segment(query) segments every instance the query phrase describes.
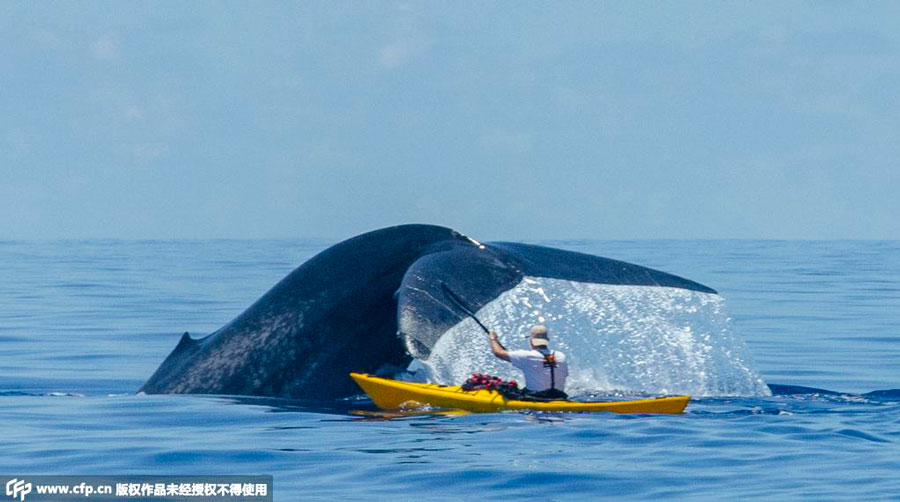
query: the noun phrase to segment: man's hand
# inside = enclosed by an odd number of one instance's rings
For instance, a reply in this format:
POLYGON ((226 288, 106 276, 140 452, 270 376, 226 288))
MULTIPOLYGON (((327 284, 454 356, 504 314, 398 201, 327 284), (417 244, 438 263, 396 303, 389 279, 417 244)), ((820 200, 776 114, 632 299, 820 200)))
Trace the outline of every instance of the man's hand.
POLYGON ((490 340, 491 350, 494 355, 502 360, 509 361, 509 356, 507 350, 503 346, 498 340, 498 334, 492 329, 488 334, 490 340))

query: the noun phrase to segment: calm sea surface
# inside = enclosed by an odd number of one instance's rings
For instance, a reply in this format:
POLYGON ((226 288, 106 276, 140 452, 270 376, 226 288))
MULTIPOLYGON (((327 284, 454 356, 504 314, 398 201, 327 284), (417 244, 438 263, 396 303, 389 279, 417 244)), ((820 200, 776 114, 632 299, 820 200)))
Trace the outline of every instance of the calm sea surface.
POLYGON ((175 346, 182 331, 203 336, 228 322, 298 265, 331 243, 312 241, 96 241, 0 242, 0 474, 273 474, 276 500, 362 500, 380 496, 396 500, 631 500, 900 500, 900 397, 896 391, 883 397, 854 395, 900 386, 900 241, 573 241, 541 243, 628 261, 674 273, 716 288, 727 300, 735 333, 743 339, 766 383, 825 388, 846 394, 777 395, 769 398, 716 397, 694 400, 683 416, 638 416, 504 413, 454 416, 420 416, 388 420, 359 417, 353 410, 375 410, 364 397, 335 403, 305 403, 199 396, 138 396, 135 392, 175 346))

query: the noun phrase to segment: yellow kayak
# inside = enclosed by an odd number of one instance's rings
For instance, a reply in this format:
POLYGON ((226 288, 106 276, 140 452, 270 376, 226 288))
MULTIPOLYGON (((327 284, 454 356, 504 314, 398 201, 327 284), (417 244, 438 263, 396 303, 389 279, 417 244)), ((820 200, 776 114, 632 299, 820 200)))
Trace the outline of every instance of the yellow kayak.
POLYGON ((494 412, 508 410, 528 410, 562 412, 600 412, 658 414, 678 414, 683 412, 690 398, 686 396, 668 397, 626 401, 606 401, 590 402, 568 401, 540 401, 508 400, 496 391, 482 390, 465 391, 459 386, 451 386, 405 382, 377 377, 366 374, 350 373, 351 377, 370 397, 379 408, 386 410, 394 410, 404 408, 416 408, 428 405, 439 408, 458 409, 474 412, 494 412))

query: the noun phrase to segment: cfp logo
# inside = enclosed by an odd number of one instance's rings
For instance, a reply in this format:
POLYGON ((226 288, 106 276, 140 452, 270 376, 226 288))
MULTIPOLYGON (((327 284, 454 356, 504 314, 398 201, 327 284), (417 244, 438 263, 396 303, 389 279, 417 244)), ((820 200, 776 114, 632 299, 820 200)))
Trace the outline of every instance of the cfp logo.
POLYGON ((6 495, 10 496, 14 499, 19 498, 21 502, 24 502, 25 496, 32 492, 32 484, 15 478, 6 483, 6 495))

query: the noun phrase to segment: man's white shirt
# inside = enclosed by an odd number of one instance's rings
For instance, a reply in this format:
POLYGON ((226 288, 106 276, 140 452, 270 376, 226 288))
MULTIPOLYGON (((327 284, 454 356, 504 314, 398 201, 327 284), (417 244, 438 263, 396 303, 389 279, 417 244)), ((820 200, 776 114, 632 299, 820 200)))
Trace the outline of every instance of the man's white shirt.
POLYGON ((536 392, 543 391, 551 388, 551 369, 545 366, 545 355, 551 353, 555 356, 556 366, 553 370, 553 379, 555 383, 555 389, 564 390, 566 377, 568 376, 568 371, 565 353, 543 349, 531 349, 529 350, 514 350, 508 351, 510 363, 524 373, 526 389, 536 392))

